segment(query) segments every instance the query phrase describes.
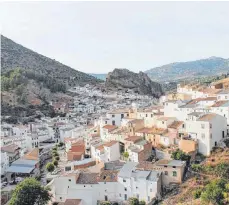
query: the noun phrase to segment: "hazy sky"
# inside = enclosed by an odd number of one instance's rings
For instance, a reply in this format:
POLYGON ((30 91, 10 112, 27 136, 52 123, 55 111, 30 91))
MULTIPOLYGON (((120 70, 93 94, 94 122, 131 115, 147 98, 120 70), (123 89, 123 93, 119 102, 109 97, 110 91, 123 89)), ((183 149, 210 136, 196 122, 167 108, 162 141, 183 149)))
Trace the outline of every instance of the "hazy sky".
POLYGON ((127 68, 133 71, 146 70, 154 67, 173 62, 193 60, 215 56, 229 58, 229 2, 29 2, 25 3, 13 2, 0 2, 0 11, 1 33, 15 41, 39 53, 57 60, 76 69, 86 72, 97 73, 105 73, 116 68, 127 68))

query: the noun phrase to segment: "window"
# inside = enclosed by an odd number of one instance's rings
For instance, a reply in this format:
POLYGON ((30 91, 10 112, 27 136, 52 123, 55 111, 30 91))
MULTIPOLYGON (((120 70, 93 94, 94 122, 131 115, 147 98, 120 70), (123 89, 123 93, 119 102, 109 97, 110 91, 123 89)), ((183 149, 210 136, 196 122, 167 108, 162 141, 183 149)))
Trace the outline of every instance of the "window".
POLYGON ((127 200, 127 194, 125 194, 124 197, 125 200, 127 200))
POLYGON ((139 194, 138 194, 136 196, 139 200, 139 194))
POLYGON ((148 115, 149 114, 146 114, 146 118, 148 115))
POLYGON ((115 115, 112 115, 112 117, 115 117, 115 115))
POLYGON ((173 166, 173 168, 176 168, 176 166, 173 166))
POLYGON ((162 124, 164 124, 164 121, 162 121, 162 124))
POLYGON ((168 167, 166 165, 163 167, 168 167))
POLYGON ((115 125, 115 121, 113 119, 112 124, 113 125, 115 125))
POLYGON ((210 124, 210 128, 212 128, 212 124, 210 124))
POLYGON ((70 182, 71 182, 71 179, 67 180, 70 182))
POLYGON ((168 175, 168 171, 165 171, 164 174, 167 175, 168 175))
POLYGON ((148 196, 148 201, 150 201, 150 196, 148 196))
POLYGON ((105 124, 107 124, 107 121, 105 121, 105 124))
POLYGON ((211 132, 210 137, 212 140, 212 134, 211 132))
POLYGON ((202 139, 205 139, 205 134, 203 132, 201 135, 202 139))
POLYGON ((123 195, 119 194, 120 197, 123 195))
POLYGON ((126 182, 125 178, 124 180, 123 178, 123 182, 126 182))
POLYGON ((127 114, 127 117, 129 117, 129 114, 127 114))
POLYGON ((108 199, 108 198, 105 194, 105 201, 109 200, 108 199))
POLYGON ((150 189, 150 192, 152 192, 152 189, 150 189))
POLYGON ((151 119, 153 116, 153 114, 151 114, 151 119))
POLYGON ((204 129, 205 128, 205 124, 201 124, 201 128, 204 129))
POLYGON ((124 190, 127 191, 127 188, 125 186, 124 190))
POLYGON ((124 118, 124 114, 121 114, 121 118, 124 118))
POLYGON ((62 199, 62 197, 59 198, 62 199))
POLYGON ((177 172, 175 171, 173 171, 173 176, 176 177, 177 176, 177 172))

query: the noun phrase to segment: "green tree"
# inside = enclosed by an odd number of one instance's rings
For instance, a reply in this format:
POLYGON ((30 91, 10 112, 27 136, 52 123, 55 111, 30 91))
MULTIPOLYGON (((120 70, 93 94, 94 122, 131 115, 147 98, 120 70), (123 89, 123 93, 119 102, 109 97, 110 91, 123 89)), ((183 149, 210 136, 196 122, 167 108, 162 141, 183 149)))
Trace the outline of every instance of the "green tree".
POLYGON ((189 161, 190 160, 190 156, 186 154, 181 150, 178 149, 174 151, 171 156, 172 159, 176 160, 189 161))
POLYGON ((56 160, 54 160, 53 163, 55 166, 58 166, 58 161, 56 160))
POLYGON ((55 157, 59 156, 60 155, 56 152, 54 152, 53 155, 55 157))
POLYGON ((130 205, 139 205, 139 200, 137 198, 133 197, 132 197, 128 199, 130 205))
POLYGON ((57 156, 56 155, 55 160, 59 161, 61 159, 59 158, 61 157, 57 156))
POLYGON ((40 185, 40 183, 34 178, 27 178, 25 179, 17 185, 10 200, 9 204, 12 205, 46 205, 49 200, 51 199, 51 195, 49 194, 48 189, 40 185))
POLYGON ((55 168, 54 164, 50 162, 46 164, 46 168, 48 172, 53 172, 55 168))
POLYGON ((200 198, 201 194, 203 190, 200 188, 196 189, 195 191, 193 191, 192 195, 193 193, 193 198, 196 199, 200 198))
POLYGON ((127 159, 129 157, 129 153, 128 152, 124 152, 123 155, 123 157, 127 159))
POLYGON ((103 201, 98 204, 102 205, 111 205, 111 202, 107 201, 103 201))
POLYGON ((52 149, 53 151, 57 151, 57 147, 53 147, 52 149))
POLYGON ((143 200, 142 199, 139 203, 139 205, 146 205, 146 202, 143 200))
POLYGON ((224 194, 227 190, 228 192, 226 185, 227 187, 226 181, 223 179, 218 179, 211 181, 206 187, 204 192, 202 192, 201 196, 201 200, 205 201, 205 202, 219 205, 223 204, 224 198, 224 194))
POLYGON ((62 147, 64 144, 65 143, 61 142, 57 145, 60 147, 62 147))

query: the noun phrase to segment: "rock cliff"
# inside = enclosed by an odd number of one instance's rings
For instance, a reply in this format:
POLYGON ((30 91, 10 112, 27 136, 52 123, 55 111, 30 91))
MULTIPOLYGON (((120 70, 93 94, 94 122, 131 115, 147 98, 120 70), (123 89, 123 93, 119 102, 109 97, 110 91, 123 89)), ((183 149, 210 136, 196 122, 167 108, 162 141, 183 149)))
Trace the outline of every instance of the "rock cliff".
POLYGON ((115 89, 124 91, 131 90, 136 93, 138 93, 142 95, 147 95, 156 97, 160 97, 163 93, 161 85, 159 83, 151 81, 151 80, 146 74, 142 72, 136 73, 130 71, 126 69, 114 69, 112 72, 108 73, 105 84, 106 88, 110 90, 115 90, 115 89))

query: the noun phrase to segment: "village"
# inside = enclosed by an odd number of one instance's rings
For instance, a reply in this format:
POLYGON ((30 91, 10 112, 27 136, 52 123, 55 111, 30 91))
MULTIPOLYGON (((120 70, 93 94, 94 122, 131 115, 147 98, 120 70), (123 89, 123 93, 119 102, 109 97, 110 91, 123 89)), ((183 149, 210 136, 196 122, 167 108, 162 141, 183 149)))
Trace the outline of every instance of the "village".
POLYGON ((229 77, 206 85, 196 84, 178 84, 176 92, 162 96, 158 100, 152 97, 139 95, 135 93, 127 92, 104 93, 89 85, 72 88, 68 91, 75 94, 71 101, 55 102, 50 102, 56 112, 66 115, 53 118, 44 117, 28 124, 1 124, 1 176, 2 204, 6 204, 16 184, 22 181, 27 177, 36 177, 44 186, 49 187, 52 198, 51 204, 75 204, 84 205, 101 204, 105 201, 115 204, 126 204, 129 198, 134 197, 144 204, 153 204, 163 199, 169 189, 174 186, 179 186, 186 180, 191 164, 200 163, 203 156, 210 157, 212 152, 217 147, 226 148, 225 140, 229 138, 229 77), (189 158, 184 160, 173 158, 178 151, 189 158))

